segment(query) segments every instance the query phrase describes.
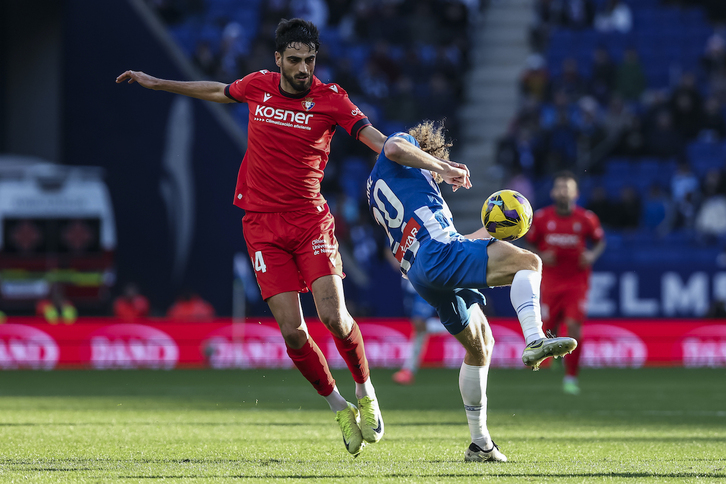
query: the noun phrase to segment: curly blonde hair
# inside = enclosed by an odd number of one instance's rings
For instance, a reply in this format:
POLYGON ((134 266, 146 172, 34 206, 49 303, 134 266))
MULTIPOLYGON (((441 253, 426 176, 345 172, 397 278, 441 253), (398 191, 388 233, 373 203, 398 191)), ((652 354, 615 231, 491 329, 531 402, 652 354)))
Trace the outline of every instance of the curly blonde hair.
MULTIPOLYGON (((421 150, 437 158, 449 161, 449 150, 453 145, 450 141, 446 139, 444 126, 442 121, 437 122, 426 120, 408 130, 408 134, 417 140, 420 146, 421 150)), ((439 183, 443 180, 440 174, 432 172, 435 182, 439 183)))

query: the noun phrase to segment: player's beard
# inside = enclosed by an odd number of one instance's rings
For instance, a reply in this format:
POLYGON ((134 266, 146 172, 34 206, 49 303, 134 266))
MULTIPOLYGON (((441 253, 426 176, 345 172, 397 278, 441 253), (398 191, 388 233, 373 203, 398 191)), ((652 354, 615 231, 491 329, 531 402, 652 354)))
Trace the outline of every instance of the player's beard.
POLYGON ((283 73, 284 78, 293 89, 299 93, 306 91, 311 88, 312 80, 312 75, 309 75, 306 79, 302 80, 296 78, 287 74, 283 73))
POLYGON ((555 205, 558 213, 564 214, 568 214, 572 211, 573 205, 568 199, 559 199, 555 200, 555 205))

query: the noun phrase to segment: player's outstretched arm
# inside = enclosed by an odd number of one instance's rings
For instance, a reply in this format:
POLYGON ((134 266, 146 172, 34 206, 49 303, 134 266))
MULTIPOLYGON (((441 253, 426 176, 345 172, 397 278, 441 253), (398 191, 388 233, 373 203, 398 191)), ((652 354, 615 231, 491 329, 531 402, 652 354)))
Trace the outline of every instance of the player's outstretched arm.
POLYGON ((381 132, 371 125, 365 127, 361 130, 359 134, 358 139, 365 144, 371 149, 377 153, 381 152, 386 139, 386 136, 381 133, 381 132))
POLYGON ((121 83, 127 80, 130 85, 135 82, 148 89, 164 91, 204 100, 222 103, 230 103, 235 101, 225 95, 225 90, 226 84, 213 81, 176 81, 157 78, 140 71, 129 71, 123 73, 117 77, 116 83, 121 83))
POLYGON ((450 161, 440 159, 430 155, 406 140, 399 137, 391 137, 386 143, 384 147, 384 153, 387 158, 402 165, 431 171, 440 174, 445 182, 453 186, 454 191, 461 187, 467 188, 471 188, 471 183, 469 177, 469 171, 466 165, 450 161))

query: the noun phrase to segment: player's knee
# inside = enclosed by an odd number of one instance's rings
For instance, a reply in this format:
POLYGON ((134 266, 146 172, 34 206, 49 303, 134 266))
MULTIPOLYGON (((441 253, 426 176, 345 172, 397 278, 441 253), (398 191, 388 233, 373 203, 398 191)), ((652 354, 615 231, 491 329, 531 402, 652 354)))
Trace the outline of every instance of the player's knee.
POLYGON ((308 334, 304 331, 302 331, 298 328, 293 328, 287 331, 285 328, 281 328, 281 332, 287 346, 294 349, 298 349, 303 347, 308 339, 308 334))
POLYGON ((542 262, 540 257, 532 252, 527 250, 522 249, 521 253, 518 255, 515 273, 521 270, 532 270, 538 272, 542 272, 542 262))
POLYGON ((340 312, 328 312, 330 313, 319 314, 321 321, 326 327, 335 337, 342 338, 346 338, 352 329, 352 318, 348 314, 344 314, 340 312))
POLYGON ((529 251, 526 251, 530 260, 532 267, 531 271, 532 270, 534 270, 541 273, 542 269, 542 261, 539 255, 533 253, 529 251))

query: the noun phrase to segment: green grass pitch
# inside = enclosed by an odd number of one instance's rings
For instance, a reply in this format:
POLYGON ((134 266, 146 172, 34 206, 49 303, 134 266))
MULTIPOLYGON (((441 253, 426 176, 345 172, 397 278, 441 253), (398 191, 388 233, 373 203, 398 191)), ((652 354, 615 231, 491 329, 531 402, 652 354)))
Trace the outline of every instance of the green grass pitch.
MULTIPOLYGON (((376 483, 441 482, 554 483, 617 482, 627 483, 726 482, 726 381, 724 369, 656 369, 585 369, 581 375, 582 395, 575 397, 561 394, 561 369, 536 372, 494 369, 490 372, 488 391, 490 433, 510 460, 506 463, 464 463, 463 453, 470 440, 459 392, 457 370, 423 369, 413 387, 394 386, 390 370, 372 370, 386 425, 386 435, 380 443, 368 446, 356 460, 344 450, 340 433, 326 402, 293 370, 205 371, 0 371, 0 482, 287 482, 376 483)), ((353 384, 348 372, 335 371, 339 388, 348 399, 353 399, 353 384)))

